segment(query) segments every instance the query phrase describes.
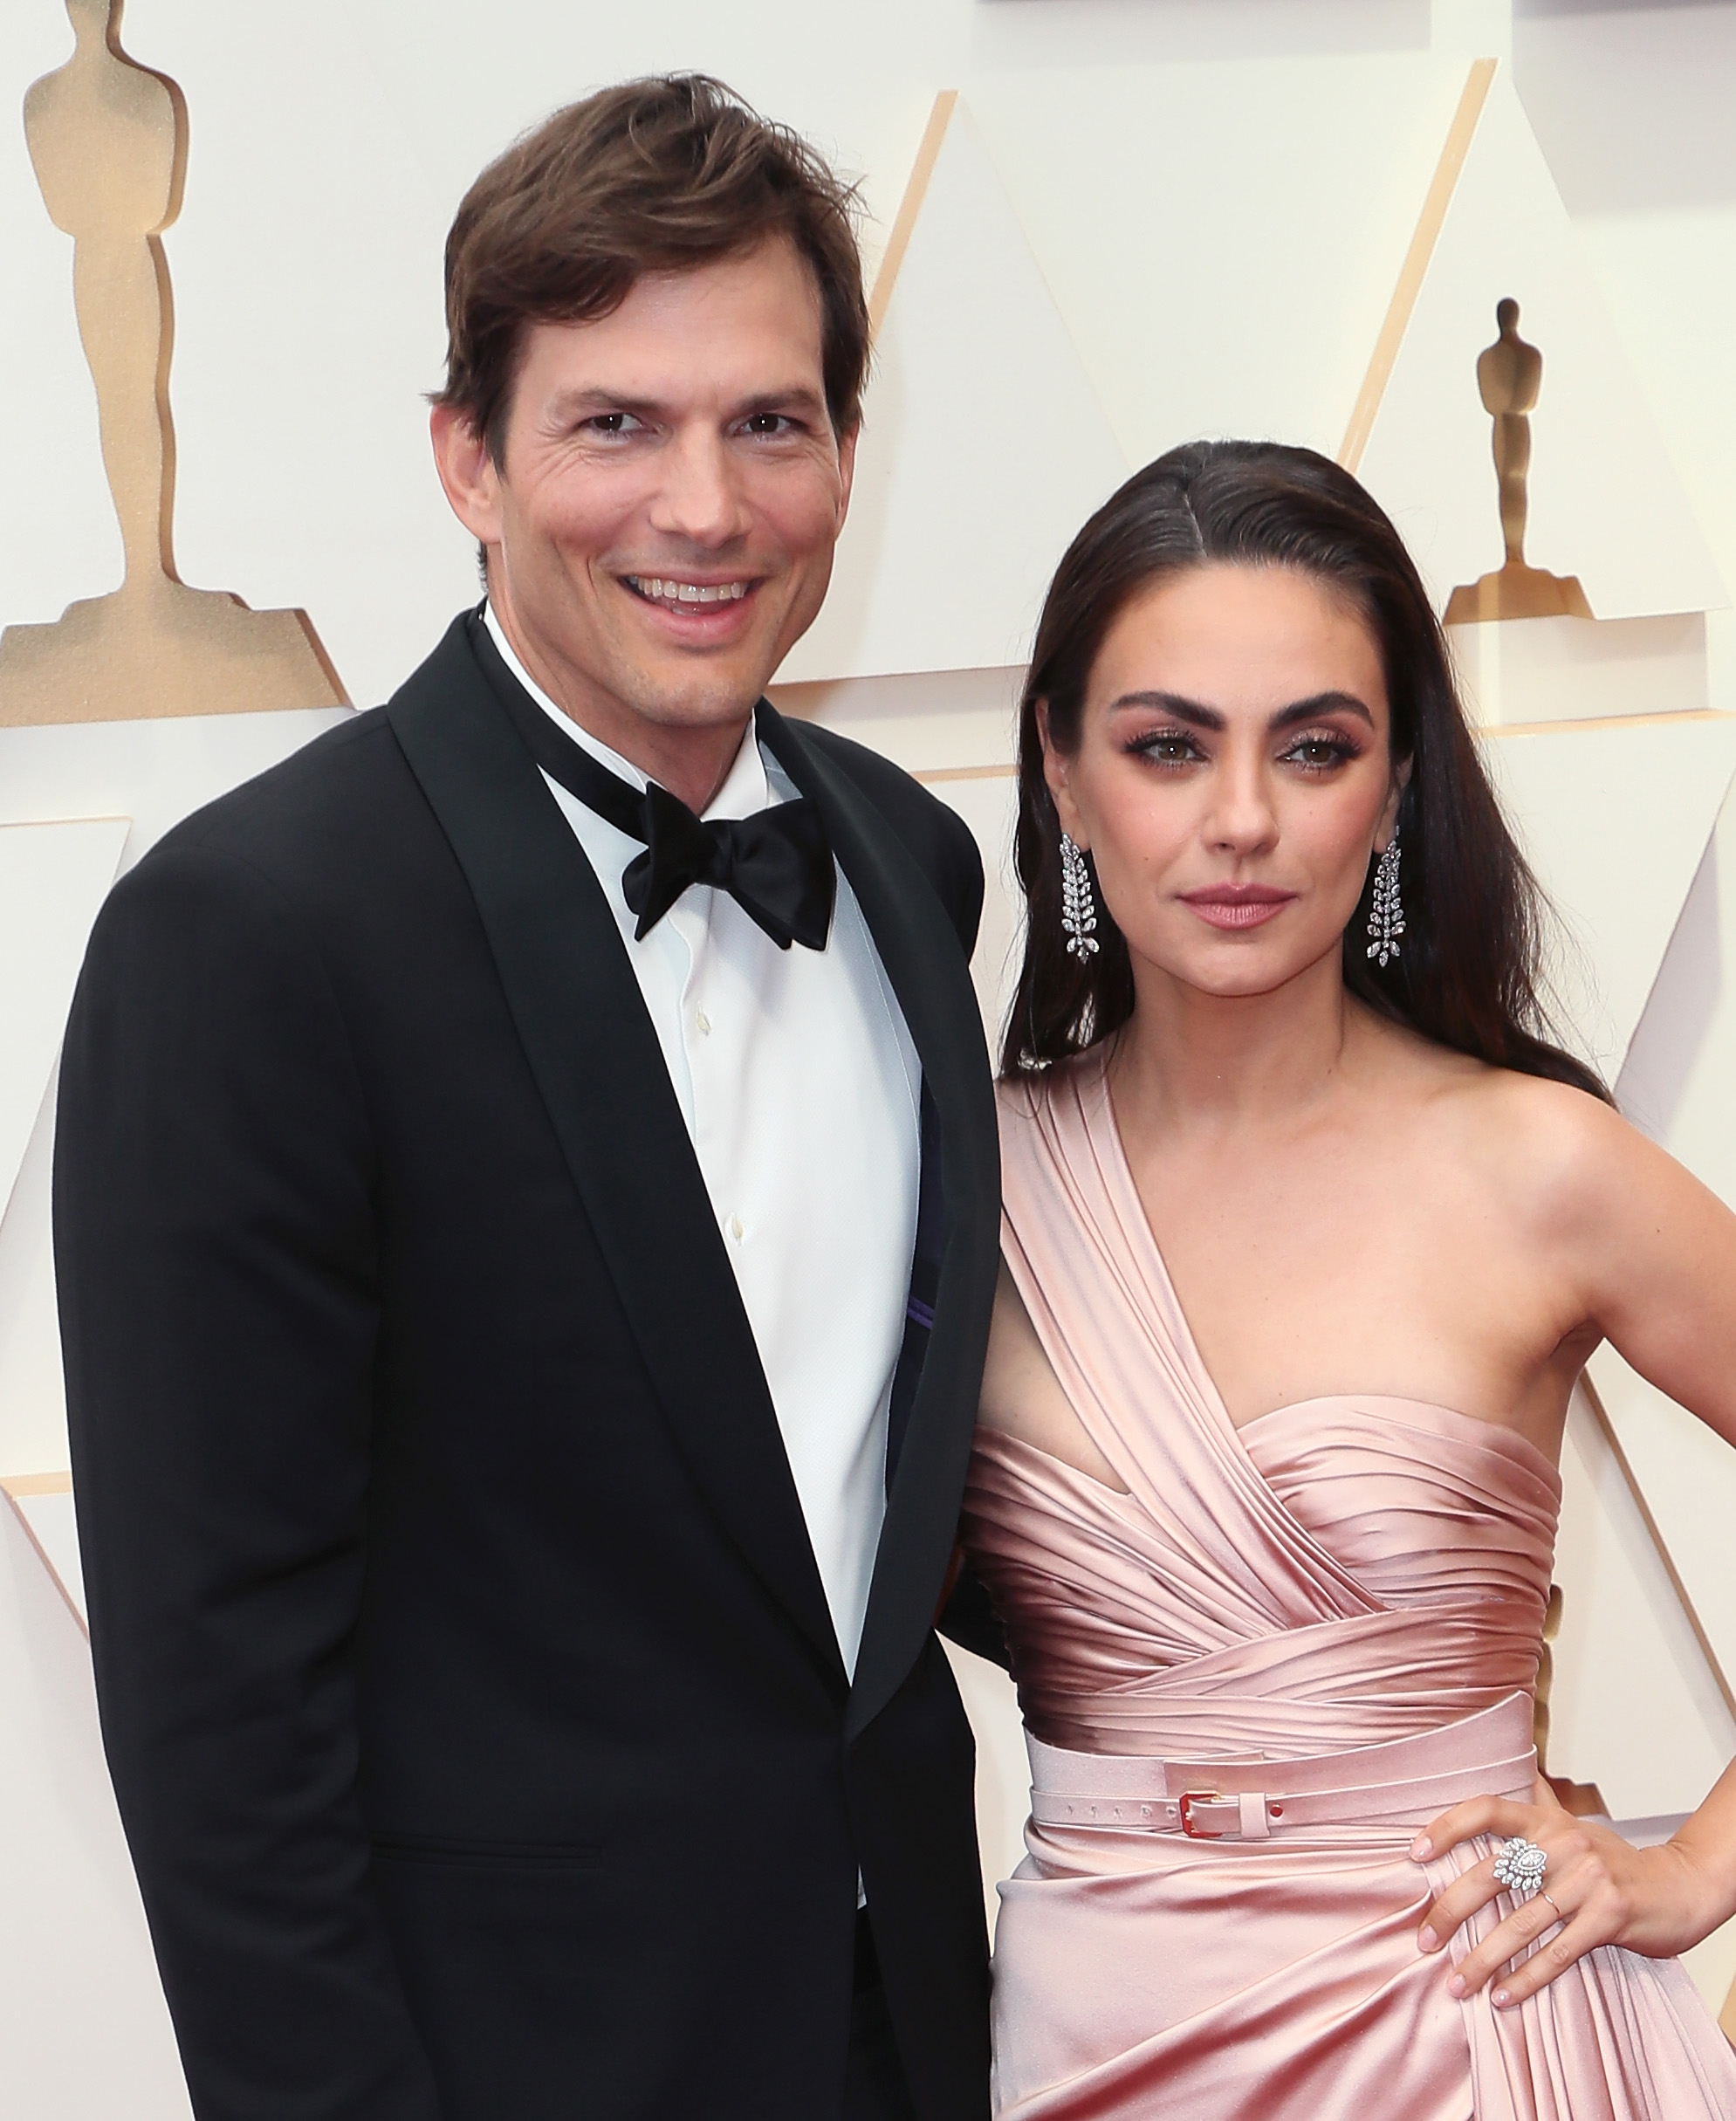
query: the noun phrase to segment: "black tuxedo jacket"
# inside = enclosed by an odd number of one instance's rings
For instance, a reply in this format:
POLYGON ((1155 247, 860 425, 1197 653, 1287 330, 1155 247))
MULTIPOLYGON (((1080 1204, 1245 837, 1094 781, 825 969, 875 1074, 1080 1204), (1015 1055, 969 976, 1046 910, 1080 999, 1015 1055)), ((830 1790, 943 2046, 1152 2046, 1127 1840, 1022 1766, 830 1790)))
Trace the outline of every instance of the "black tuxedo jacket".
POLYGON ((200 2121, 570 2121, 616 2117, 813 2121, 841 2111, 860 1865, 899 2044, 923 2121, 986 2114, 987 1978, 969 1728, 932 1625, 955 1534, 996 1272, 998 1172, 990 1075, 966 965, 983 890, 976 849, 956 817, 876 755, 760 708, 761 737, 820 812, 899 999, 924 1072, 935 1311, 896 1462, 854 1686, 847 1679, 758 1354, 655 1037, 601 890, 506 714, 472 618, 461 619, 397 696, 182 824, 115 889, 93 938, 64 1052, 55 1175, 56 1249, 78 1500, 105 1740, 200 2121))

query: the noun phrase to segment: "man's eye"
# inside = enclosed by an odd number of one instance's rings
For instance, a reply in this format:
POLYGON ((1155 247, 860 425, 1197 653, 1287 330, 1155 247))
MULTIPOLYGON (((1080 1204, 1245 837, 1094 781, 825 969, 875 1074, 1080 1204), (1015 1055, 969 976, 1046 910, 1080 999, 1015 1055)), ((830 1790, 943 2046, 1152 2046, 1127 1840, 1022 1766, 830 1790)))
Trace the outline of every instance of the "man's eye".
POLYGON ((795 423, 788 415, 774 413, 762 413, 749 417, 744 423, 744 432, 758 436, 771 436, 781 435, 793 430, 795 423))
POLYGON ((631 415, 617 411, 592 415, 582 423, 587 431, 606 436, 620 436, 639 429, 641 423, 631 415))

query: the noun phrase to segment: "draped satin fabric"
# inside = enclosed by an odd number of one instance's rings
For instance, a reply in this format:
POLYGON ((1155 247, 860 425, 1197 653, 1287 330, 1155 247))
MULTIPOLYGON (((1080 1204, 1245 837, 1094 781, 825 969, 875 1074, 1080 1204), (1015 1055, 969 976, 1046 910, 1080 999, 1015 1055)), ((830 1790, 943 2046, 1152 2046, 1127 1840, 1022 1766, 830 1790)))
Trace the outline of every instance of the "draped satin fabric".
MULTIPOLYGON (((995 1954, 995 2112, 1005 2121, 1316 2121, 1343 2115, 1411 2121, 1705 2121, 1736 2114, 1736 2060, 1679 1965, 1600 1948, 1515 2010, 1448 1996, 1450 1966, 1471 1947, 1463 1932, 1444 1955, 1420 1953, 1415 1935, 1433 1894, 1493 1846, 1475 1841, 1424 1866, 1406 1853, 1418 1829, 1461 1794, 1532 1795, 1529 1721, 1561 1486, 1554 1468, 1523 1438, 1445 1407, 1377 1395, 1341 1395, 1280 1408, 1237 1431, 1195 1348, 1123 1158, 1099 1057, 1002 1089, 1004 1252, 1065 1395, 1126 1493, 1005 1434, 979 1430, 966 1499, 964 1543, 1006 1626, 1039 1786, 1065 1787, 1075 1807, 1035 1796, 1026 1861, 1004 1885, 995 1954), (1218 1788, 1328 1790, 1303 1824, 1273 1817, 1257 1837, 1193 1838, 1177 1824, 1113 1824, 1116 1798, 1218 1788)), ((1513 1905, 1503 1897, 1471 1930, 1479 1937, 1513 1905)))

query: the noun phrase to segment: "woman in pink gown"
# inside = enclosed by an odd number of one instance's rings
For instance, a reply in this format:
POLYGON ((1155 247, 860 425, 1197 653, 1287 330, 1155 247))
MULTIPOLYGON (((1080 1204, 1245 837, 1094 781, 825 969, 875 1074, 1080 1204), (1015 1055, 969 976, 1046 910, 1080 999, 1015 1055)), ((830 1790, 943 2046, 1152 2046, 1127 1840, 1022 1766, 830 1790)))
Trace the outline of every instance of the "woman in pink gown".
POLYGON ((1033 1781, 1026 1859, 1002 1890, 995 1959, 996 2113, 1019 2121, 1692 2121, 1736 2114, 1736 2060, 1673 1955, 1736 1912, 1736 1772, 1664 1849, 1642 1852, 1561 1810, 1536 1774, 1532 1709, 1561 1491, 1555 1464, 1572 1382, 1600 1338, 1727 1435, 1736 1437, 1736 1218, 1617 1118, 1589 1071, 1547 1042, 1536 997, 1534 891, 1477 765, 1431 607, 1391 525, 1350 477, 1309 452, 1228 443, 1175 451, 1130 482, 1080 534, 1050 589, 1023 705, 1019 859, 1032 921, 1003 1066, 1004 1265, 963 1541, 1004 1622, 1026 1722, 1033 1781), (1503 1848, 1521 1838, 1543 1853, 1541 1891, 1510 1893, 1493 1875, 1503 1848))

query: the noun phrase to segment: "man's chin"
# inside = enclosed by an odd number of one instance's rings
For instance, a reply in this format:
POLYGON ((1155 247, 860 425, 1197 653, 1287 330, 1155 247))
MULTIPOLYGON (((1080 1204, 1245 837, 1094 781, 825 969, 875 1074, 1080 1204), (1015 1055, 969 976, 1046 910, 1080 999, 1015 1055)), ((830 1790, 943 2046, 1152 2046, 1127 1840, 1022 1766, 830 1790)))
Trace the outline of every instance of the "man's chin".
POLYGON ((748 674, 734 683, 733 679, 698 685, 678 682, 664 686, 640 684, 627 693, 627 704, 646 722, 665 729, 698 731, 744 726, 764 690, 764 681, 748 674))

